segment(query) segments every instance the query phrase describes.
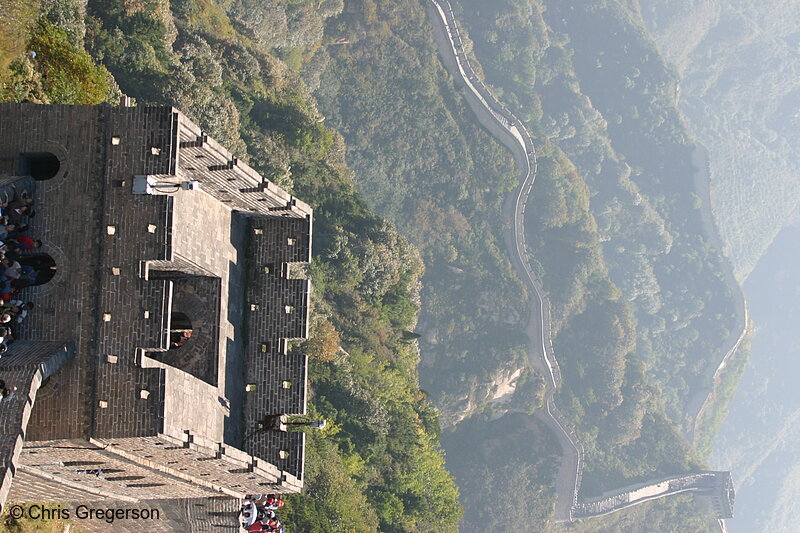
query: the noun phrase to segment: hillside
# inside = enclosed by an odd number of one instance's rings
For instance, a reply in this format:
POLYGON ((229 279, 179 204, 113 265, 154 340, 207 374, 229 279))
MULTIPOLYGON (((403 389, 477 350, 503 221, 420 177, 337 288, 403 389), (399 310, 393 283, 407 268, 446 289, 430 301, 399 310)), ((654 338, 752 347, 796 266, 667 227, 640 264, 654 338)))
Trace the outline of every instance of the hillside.
POLYGON ((500 217, 503 198, 516 184, 516 170, 508 153, 476 123, 452 79, 447 76, 438 59, 422 4, 415 0, 395 2, 366 0, 349 4, 349 8, 328 26, 327 39, 333 42, 347 40, 347 45, 328 47, 329 66, 322 75, 316 95, 329 123, 342 133, 348 145, 348 163, 356 170, 358 188, 381 215, 388 217, 420 249, 427 268, 423 281, 423 310, 418 331, 423 354, 421 381, 442 413, 446 426, 490 405, 497 380, 521 370, 528 374, 524 361, 524 335, 519 329, 526 308, 522 282, 515 276, 505 252, 500 217))
POLYGON ((753 354, 715 445, 714 465, 733 468, 738 474, 740 512, 729 524, 729 531, 790 531, 797 528, 797 517, 785 503, 797 490, 797 451, 790 434, 796 434, 796 403, 783 378, 794 363, 791 347, 796 343, 788 323, 795 310, 792 298, 786 299, 794 282, 784 265, 791 264, 796 247, 793 227, 786 227, 796 222, 800 165, 797 155, 797 92, 794 80, 799 65, 796 52, 798 17, 795 6, 787 2, 763 3, 748 1, 663 2, 650 0, 641 2, 643 17, 656 38, 660 50, 674 63, 682 79, 681 105, 690 124, 709 151, 715 217, 751 305, 754 328, 753 354), (678 48, 671 36, 678 33, 694 35, 678 48))
POLYGON ((800 193, 797 177, 800 172, 800 160, 795 149, 798 141, 798 94, 794 80, 800 70, 800 61, 797 55, 799 14, 792 2, 727 2, 716 0, 669 2, 658 0, 640 0, 642 16, 655 38, 659 49, 676 68, 681 78, 680 105, 699 141, 708 148, 711 158, 712 198, 715 217, 738 280, 746 278, 775 237, 796 210, 800 193))
MULTIPOLYGON (((441 66, 422 0, 279 1, 145 0, 117 3, 89 0, 85 12, 78 0, 46 0, 39 16, 29 14, 32 41, 11 51, 2 96, 7 100, 114 102, 119 90, 140 101, 176 105, 261 173, 315 207, 314 310, 311 340, 295 347, 311 355, 312 413, 328 419, 331 428, 309 438, 307 492, 291 500, 291 525, 302 531, 454 531, 461 517, 458 495, 438 444, 441 421, 448 466, 459 484, 464 531, 544 529, 552 513, 559 446, 540 422, 544 381, 530 364, 525 323, 529 296, 511 266, 503 237, 502 201, 516 187, 517 171, 509 153, 478 124, 459 87, 441 66)), ((621 485, 702 468, 703 459, 686 439, 721 357, 740 333, 737 289, 728 282, 723 256, 705 232, 706 197, 696 186, 698 148, 677 107, 677 79, 648 36, 634 2, 591 2, 576 7, 549 0, 454 1, 469 52, 490 88, 534 133, 539 170, 525 221, 526 249, 552 303, 554 348, 565 380, 556 400, 578 433, 587 455, 581 495, 590 496, 621 485)), ((674 529, 691 522, 701 532, 714 526, 686 497, 640 507, 605 521, 570 526, 569 531, 674 529)))
MULTIPOLYGON (((303 51, 319 43, 324 19, 342 10, 341 2, 297 2, 263 5, 245 1, 219 4, 206 0, 119 2, 44 1, 38 14, 33 4, 27 12, 30 32, 8 52, 9 69, 1 71, 2 100, 50 103, 117 103, 120 90, 142 104, 174 104, 263 175, 307 201, 315 210, 313 258, 309 273, 314 287, 310 339, 291 348, 310 355, 310 415, 328 420, 328 428, 308 437, 305 494, 292 497, 283 516, 291 531, 423 531, 455 531, 461 513, 455 485, 443 465, 437 413, 418 384, 418 347, 413 332, 417 320, 419 283, 424 268, 418 252, 389 223, 373 214, 358 194, 344 160, 344 143, 338 134, 325 126, 307 87, 289 65, 302 61, 303 51)), ((0 14, 11 12, 4 2, 0 14)))
MULTIPOLYGON (((704 376, 715 369, 733 333, 737 336, 736 289, 726 283, 721 256, 703 234, 702 200, 695 191, 694 145, 675 105, 676 81, 629 9, 598 3, 579 10, 545 2, 454 3, 465 39, 498 97, 537 134, 538 175, 526 228, 529 251, 553 303, 555 346, 566 381, 559 400, 580 430, 588 458, 583 490, 588 494, 660 473, 677 473, 699 465, 681 433, 693 423, 690 403, 708 392, 704 376)), ((321 108, 353 148, 348 157, 368 198, 420 246, 428 268, 423 283, 421 324, 424 373, 448 423, 469 414, 477 419, 458 424, 446 438, 448 457, 462 489, 462 502, 479 501, 478 494, 502 494, 502 485, 458 469, 464 459, 456 444, 463 427, 493 427, 490 421, 510 411, 528 412, 536 406, 536 395, 520 385, 508 405, 491 404, 492 380, 507 371, 500 348, 511 338, 497 317, 519 324, 520 305, 497 290, 497 280, 510 275, 486 260, 494 255, 467 255, 464 243, 483 243, 494 254, 496 237, 482 229, 491 197, 479 188, 489 177, 479 167, 460 175, 459 189, 441 183, 448 170, 430 162, 429 145, 439 146, 435 154, 459 153, 452 165, 464 165, 488 147, 478 131, 466 146, 454 128, 449 94, 429 90, 432 83, 442 86, 440 66, 429 59, 429 44, 419 36, 421 22, 416 3, 364 2, 353 2, 327 29, 330 41, 349 43, 329 50, 330 64, 317 91, 321 108), (446 224, 430 229, 431 214, 419 212, 418 204, 432 199, 441 215, 462 213, 473 233, 454 241, 457 254, 445 246, 426 246, 431 238, 454 234, 446 224), (450 294, 464 295, 491 289, 494 306, 489 309, 462 299, 459 306, 443 306, 450 294), (476 276, 491 271, 492 281, 476 276), (423 50, 416 60, 411 50, 423 50)), ((549 490, 552 474, 531 464, 535 482, 525 489, 536 502, 535 493, 549 490)), ((511 450, 525 438, 513 430, 500 440, 511 450)), ((496 468, 520 463, 509 453, 495 459, 496 468)), ((478 529, 493 523, 482 519, 461 524, 478 529)), ((452 229, 462 227, 461 217, 451 217, 452 229)), ((481 508, 479 517, 492 516, 492 511, 481 508)), ((458 104, 460 88, 452 87, 458 104)))
POLYGON ((729 521, 729 531, 736 533, 793 531, 800 520, 795 506, 788 503, 798 492, 798 461, 800 457, 800 403, 793 378, 800 365, 792 348, 799 342, 796 325, 799 315, 796 294, 800 287, 800 277, 795 268, 800 248, 800 230, 795 226, 784 228, 745 283, 744 288, 748 294, 753 321, 756 325, 751 358, 732 403, 731 408, 714 443, 713 465, 731 469, 737 473, 737 503, 739 510, 733 520, 729 521))

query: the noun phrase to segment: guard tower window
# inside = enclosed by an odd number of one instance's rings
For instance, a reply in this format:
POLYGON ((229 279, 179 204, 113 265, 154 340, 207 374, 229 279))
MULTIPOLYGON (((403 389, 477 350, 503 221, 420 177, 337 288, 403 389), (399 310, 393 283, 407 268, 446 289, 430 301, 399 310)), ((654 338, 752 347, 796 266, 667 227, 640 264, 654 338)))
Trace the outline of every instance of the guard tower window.
POLYGON ((21 256, 18 261, 24 270, 23 273, 30 286, 37 286, 42 285, 50 281, 55 275, 57 271, 57 266, 55 261, 48 253, 35 253, 21 256))
POLYGON ((60 161, 55 155, 49 152, 29 152, 25 153, 21 153, 19 157, 19 162, 18 175, 29 175, 38 181, 48 180, 54 177, 58 172, 60 168, 60 161))
POLYGON ((190 319, 185 313, 179 312, 173 312, 171 315, 170 338, 170 344, 169 349, 172 350, 181 348, 189 342, 192 336, 192 324, 190 319))

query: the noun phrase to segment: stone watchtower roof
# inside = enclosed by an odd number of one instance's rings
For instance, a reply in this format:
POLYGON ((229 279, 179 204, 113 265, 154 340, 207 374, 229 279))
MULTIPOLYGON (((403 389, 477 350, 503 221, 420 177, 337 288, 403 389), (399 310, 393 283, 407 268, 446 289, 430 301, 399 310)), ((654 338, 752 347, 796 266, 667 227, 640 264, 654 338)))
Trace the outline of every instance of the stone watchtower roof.
MULTIPOLYGON (((32 343, 74 347, 74 358, 51 376, 36 395, 25 430, 26 442, 14 461, 27 480, 10 498, 23 502, 44 479, 73 491, 62 494, 50 486, 54 499, 82 490, 98 496, 123 493, 128 500, 176 497, 172 488, 178 482, 196 487, 185 496, 300 491, 303 481, 304 434, 255 430, 266 414, 305 414, 307 361, 288 351, 287 340, 307 337, 309 281, 295 277, 293 265, 311 260, 312 210, 235 158, 178 111, 168 107, 107 107, 0 104, 0 185, 22 179, 19 174, 38 172, 37 158, 55 156, 59 165, 49 176, 36 175, 36 212, 28 234, 45 242, 42 252, 54 258, 58 272, 50 283, 25 290, 36 306, 16 336, 32 343), (123 472, 89 481, 65 454, 65 441, 106 468, 123 472), (174 346, 189 329, 192 335, 181 347, 174 346)), ((2 359, 19 357, 17 341, 2 359)))

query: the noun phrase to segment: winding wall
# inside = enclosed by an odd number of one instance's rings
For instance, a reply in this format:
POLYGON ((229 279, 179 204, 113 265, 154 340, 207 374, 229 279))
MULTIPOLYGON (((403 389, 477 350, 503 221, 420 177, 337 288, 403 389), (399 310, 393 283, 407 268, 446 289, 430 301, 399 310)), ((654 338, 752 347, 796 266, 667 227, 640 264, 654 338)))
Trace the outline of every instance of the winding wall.
POLYGON ((554 402, 554 395, 561 383, 561 372, 553 352, 550 315, 550 302, 531 266, 525 250, 524 227, 525 207, 535 181, 538 167, 534 144, 525 126, 503 105, 496 100, 477 76, 464 52, 460 34, 449 1, 431 0, 428 12, 435 31, 437 42, 446 67, 454 77, 463 81, 467 89, 467 101, 481 123, 511 151, 520 170, 520 184, 513 196, 505 201, 503 217, 507 222, 506 239, 515 267, 533 295, 531 320, 527 328, 531 333, 531 364, 548 378, 544 413, 540 418, 553 429, 562 445, 563 457, 556 482, 557 496, 555 518, 560 521, 571 520, 573 508, 577 503, 583 465, 583 447, 554 402))
MULTIPOLYGON (((733 345, 723 356, 717 366, 710 365, 703 376, 703 383, 688 400, 687 407, 689 418, 688 434, 691 440, 695 444, 706 411, 716 394, 716 387, 721 383, 721 375, 731 358, 738 350, 747 333, 749 314, 745 297, 741 287, 737 281, 730 261, 725 260, 723 266, 723 275, 726 285, 732 288, 734 295, 735 314, 738 328, 730 333, 723 345, 733 345)), ((701 218, 704 232, 713 246, 723 254, 725 249, 717 227, 712 209, 710 185, 711 184, 709 155, 703 146, 697 146, 692 155, 692 163, 697 169, 693 177, 695 191, 701 200, 701 218)))
MULTIPOLYGON (((466 87, 466 100, 482 125, 510 150, 520 171, 520 184, 513 195, 509 195, 504 204, 505 238, 511 254, 512 262, 532 294, 530 321, 526 329, 531 332, 529 362, 547 377, 544 411, 536 412, 540 419, 554 430, 562 446, 563 455, 556 481, 556 501, 554 517, 558 521, 571 521, 577 518, 589 518, 606 514, 643 502, 684 491, 680 490, 669 490, 593 512, 591 502, 578 502, 584 462, 584 454, 582 445, 554 402, 554 395, 561 383, 561 372, 553 350, 551 333, 550 302, 539 280, 531 267, 526 250, 524 231, 525 207, 535 181, 538 168, 535 147, 528 131, 509 109, 496 99, 477 76, 465 54, 461 37, 449 0, 429 0, 428 17, 433 26, 435 39, 446 68, 456 79, 460 79, 466 87)), ((741 335, 723 360, 722 367, 741 342, 741 335)), ((627 489, 621 489, 612 498, 627 494, 627 489)), ((658 484, 659 479, 644 484, 658 484)))

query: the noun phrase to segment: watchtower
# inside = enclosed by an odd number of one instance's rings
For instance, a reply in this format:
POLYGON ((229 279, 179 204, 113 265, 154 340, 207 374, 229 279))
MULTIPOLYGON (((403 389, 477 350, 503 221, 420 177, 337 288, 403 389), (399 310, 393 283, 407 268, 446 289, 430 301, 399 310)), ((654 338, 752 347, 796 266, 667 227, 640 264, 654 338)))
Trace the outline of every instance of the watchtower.
POLYGON ((274 413, 305 414, 307 359, 288 350, 288 340, 307 337, 309 281, 291 275, 290 265, 311 260, 312 208, 263 178, 231 154, 178 111, 169 107, 51 106, 0 103, 0 195, 13 184, 34 194, 37 213, 27 233, 45 243, 39 252, 53 273, 52 278, 22 294, 37 304, 0 363, 0 377, 23 384, 24 392, 2 406, 4 415, 15 414, 2 428, 0 504, 8 497, 16 501, 90 501, 110 499, 127 502, 172 498, 241 497, 249 493, 298 492, 303 486, 304 440, 303 432, 253 431, 259 419, 274 413))

